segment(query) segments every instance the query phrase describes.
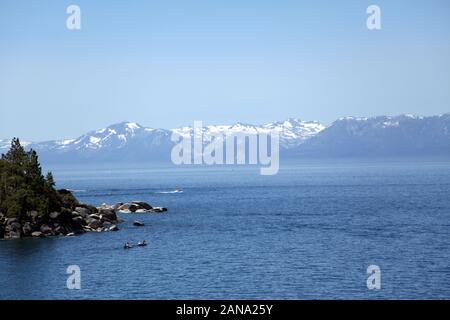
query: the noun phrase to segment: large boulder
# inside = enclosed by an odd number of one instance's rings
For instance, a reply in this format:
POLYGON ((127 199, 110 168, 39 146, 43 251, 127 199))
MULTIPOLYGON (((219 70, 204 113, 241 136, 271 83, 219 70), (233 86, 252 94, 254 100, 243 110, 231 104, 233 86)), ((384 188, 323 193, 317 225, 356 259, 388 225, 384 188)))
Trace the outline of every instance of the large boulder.
POLYGON ((32 226, 30 222, 25 222, 22 228, 22 232, 24 236, 30 236, 33 230, 32 226))
POLYGON ((102 227, 102 225, 103 225, 101 221, 96 219, 91 219, 88 225, 88 226, 93 229, 97 229, 102 227))
POLYGON ((132 203, 126 203, 122 205, 117 209, 120 211, 129 211, 134 213, 135 212, 139 209, 141 208, 138 204, 132 203))
POLYGON ((98 209, 94 206, 85 204, 84 204, 80 205, 80 206, 85 208, 89 210, 92 213, 98 213, 98 209))
POLYGON ((75 211, 73 211, 71 215, 73 217, 71 218, 78 217, 83 217, 79 212, 75 211))
POLYGON ((4 238, 7 239, 16 239, 21 238, 22 234, 22 225, 18 222, 16 218, 9 218, 8 220, 7 218, 4 234, 4 238))
POLYGON ((119 202, 121 203, 116 203, 115 205, 111 206, 111 209, 114 210, 119 210, 117 209, 125 203, 119 202))
POLYGON ((73 228, 78 229, 82 229, 84 225, 86 225, 87 224, 83 217, 79 216, 76 216, 72 218, 72 222, 71 224, 73 228))
POLYGON ((67 233, 64 227, 58 224, 59 225, 55 225, 54 230, 54 234, 57 235, 65 235, 67 233))
POLYGON ((12 230, 18 230, 22 228, 22 226, 19 222, 15 221, 11 223, 8 223, 8 225, 11 229, 12 230))
POLYGON ((102 220, 104 220, 112 222, 117 220, 117 216, 114 210, 110 209, 99 209, 99 213, 101 221, 102 220))
POLYGON ((58 219, 60 217, 61 213, 59 212, 51 212, 49 215, 50 218, 53 219, 58 219))
POLYGON ((131 211, 130 208, 130 206, 133 204, 129 203, 125 203, 125 204, 120 205, 117 210, 122 211, 131 211))
POLYGON ((103 221, 103 227, 108 228, 112 225, 112 222, 108 221, 103 221))
POLYGON ((86 217, 92 213, 91 210, 88 209, 84 207, 76 207, 74 211, 75 211, 79 214, 84 217, 86 217))
POLYGON ((20 230, 13 230, 6 232, 5 230, 5 234, 4 238, 7 239, 19 239, 21 238, 21 234, 20 230))
POLYGON ((133 201, 132 204, 137 206, 139 210, 140 209, 151 210, 153 207, 149 204, 145 202, 141 201, 133 201))
POLYGON ((41 232, 39 231, 35 231, 31 233, 31 236, 34 237, 42 237, 46 236, 41 232))
POLYGON ((144 226, 144 223, 136 220, 136 221, 133 222, 133 225, 136 226, 141 226, 139 227, 144 226))
POLYGON ((70 220, 72 217, 72 210, 67 208, 63 208, 63 206, 60 211, 59 220, 70 221, 70 220))
POLYGON ((87 221, 83 218, 84 217, 79 216, 73 216, 71 220, 73 220, 71 221, 79 224, 84 224, 82 223, 87 221))
POLYGON ((10 225, 19 221, 18 220, 17 218, 8 218, 5 220, 5 224, 8 225, 10 225))
POLYGON ((105 204, 107 203, 102 203, 102 204, 101 206, 97 208, 97 210, 106 209, 113 209, 113 206, 111 205, 105 204))
POLYGON ((40 230, 43 234, 47 235, 51 235, 53 232, 52 228, 48 225, 47 224, 43 224, 42 226, 41 224, 40 230))

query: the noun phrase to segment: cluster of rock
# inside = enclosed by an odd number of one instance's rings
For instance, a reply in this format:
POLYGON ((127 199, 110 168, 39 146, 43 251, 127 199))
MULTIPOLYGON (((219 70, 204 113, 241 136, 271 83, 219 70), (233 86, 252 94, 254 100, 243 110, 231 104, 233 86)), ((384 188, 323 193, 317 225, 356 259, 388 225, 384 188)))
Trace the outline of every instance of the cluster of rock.
POLYGON ((162 207, 153 207, 149 204, 145 202, 141 201, 131 201, 133 202, 125 203, 119 203, 112 205, 103 204, 100 208, 105 209, 107 209, 117 211, 124 213, 159 213, 166 212, 168 208, 162 207))
MULTIPOLYGON (((148 203, 140 201, 135 201, 127 203, 118 203, 114 205, 110 205, 104 204, 98 208, 88 205, 80 204, 72 210, 64 207, 58 212, 53 212, 48 215, 43 215, 36 211, 31 211, 27 212, 26 217, 20 221, 16 218, 9 218, 0 212, 0 239, 16 239, 24 237, 68 236, 89 232, 119 231, 117 224, 123 221, 117 216, 116 212, 127 213, 157 213, 166 212, 168 208, 160 207, 153 207, 148 203)), ((143 222, 134 221, 133 226, 144 226, 143 222)))
POLYGON ((65 208, 61 208, 60 212, 53 212, 48 215, 43 215, 36 211, 31 211, 26 214, 25 222, 21 222, 16 218, 9 218, 5 216, 0 212, 0 238, 9 239, 16 239, 24 237, 40 237, 61 235, 68 236, 89 232, 115 231, 119 230, 116 224, 122 221, 117 216, 115 210, 107 208, 98 208, 86 205, 81 205, 72 210, 65 208))

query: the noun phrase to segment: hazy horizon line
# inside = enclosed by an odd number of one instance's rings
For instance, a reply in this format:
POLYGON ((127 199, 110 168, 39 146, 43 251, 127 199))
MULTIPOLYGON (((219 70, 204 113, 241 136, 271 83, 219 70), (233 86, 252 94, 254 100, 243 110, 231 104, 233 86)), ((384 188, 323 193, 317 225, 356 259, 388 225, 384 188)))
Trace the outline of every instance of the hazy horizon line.
MULTIPOLYGON (((205 125, 202 127, 219 126, 233 126, 239 124, 253 126, 260 126, 294 120, 305 122, 313 122, 321 124, 327 127, 331 126, 334 122, 345 119, 372 119, 380 117, 388 117, 393 118, 403 116, 410 116, 416 118, 424 118, 439 117, 450 114, 450 112, 445 112, 447 113, 426 115, 414 113, 389 114, 369 116, 351 116, 349 115, 340 117, 329 123, 326 123, 319 120, 305 120, 299 117, 288 117, 283 120, 275 120, 271 122, 266 122, 257 124, 238 121, 231 124, 218 123, 205 125)), ((138 122, 125 120, 123 121, 115 122, 105 127, 98 127, 97 129, 93 129, 77 135, 75 138, 80 137, 88 133, 97 131, 121 124, 127 123, 140 125, 140 128, 156 130, 168 130, 168 131, 181 128, 192 127, 192 125, 183 125, 170 128, 154 127, 149 127, 138 122)), ((7 138, 0 138, 0 141, 10 141, 14 138, 18 137, 23 142, 31 143, 38 142, 43 142, 58 141, 74 139, 74 137, 69 138, 43 139, 45 140, 23 138, 14 135, 7 138)))

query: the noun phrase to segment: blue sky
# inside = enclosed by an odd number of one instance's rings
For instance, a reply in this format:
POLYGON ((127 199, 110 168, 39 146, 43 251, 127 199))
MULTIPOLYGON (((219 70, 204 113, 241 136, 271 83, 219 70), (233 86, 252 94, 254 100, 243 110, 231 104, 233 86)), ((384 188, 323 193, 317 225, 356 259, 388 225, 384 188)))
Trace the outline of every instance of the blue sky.
POLYGON ((342 115, 369 116, 384 114, 414 113, 428 115, 450 112, 450 2, 445 0, 373 1, 282 1, 216 0, 114 1, 0 0, 0 139, 15 136, 34 141, 75 137, 87 131, 122 121, 135 121, 147 126, 168 128, 192 124, 194 120, 201 120, 206 124, 242 122, 257 124, 292 117, 329 123, 342 115), (382 15, 382 31, 369 31, 366 27, 366 8, 371 4, 380 5, 382 15), (75 3, 81 7, 82 30, 70 31, 66 28, 66 7, 75 3))

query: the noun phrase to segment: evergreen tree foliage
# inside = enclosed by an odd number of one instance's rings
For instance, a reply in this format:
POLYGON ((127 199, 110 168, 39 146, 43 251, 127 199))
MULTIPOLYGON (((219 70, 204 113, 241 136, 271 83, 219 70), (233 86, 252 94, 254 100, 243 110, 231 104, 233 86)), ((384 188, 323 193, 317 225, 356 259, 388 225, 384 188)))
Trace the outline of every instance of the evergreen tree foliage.
POLYGON ((20 222, 25 220, 27 212, 35 210, 45 216, 49 215, 50 212, 61 210, 62 200, 61 196, 55 189, 55 184, 53 176, 50 172, 44 178, 37 154, 34 150, 27 151, 22 147, 18 138, 14 138, 11 143, 11 147, 7 153, 1 156, 0 163, 0 211, 8 216, 18 218, 20 222))

